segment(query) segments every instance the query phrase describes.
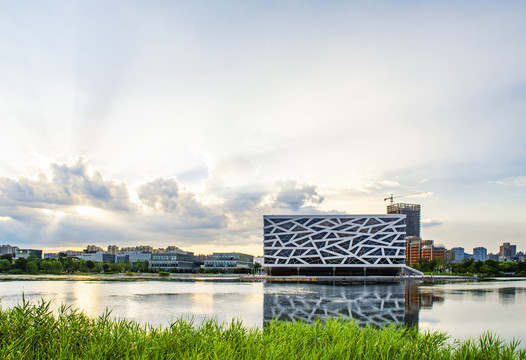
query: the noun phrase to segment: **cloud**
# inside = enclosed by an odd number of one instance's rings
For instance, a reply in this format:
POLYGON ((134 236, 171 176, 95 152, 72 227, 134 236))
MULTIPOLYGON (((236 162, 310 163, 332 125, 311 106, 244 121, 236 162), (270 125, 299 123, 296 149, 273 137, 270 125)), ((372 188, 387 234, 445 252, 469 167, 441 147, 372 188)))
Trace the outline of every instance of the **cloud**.
POLYGON ((316 186, 311 185, 299 184, 295 181, 291 180, 277 182, 280 189, 275 198, 275 206, 289 208, 293 210, 298 210, 309 203, 315 205, 323 203, 324 197, 318 194, 316 186))
POLYGON ((226 224, 226 218, 219 207, 200 203, 196 198, 195 194, 189 191, 182 189, 179 184, 175 179, 167 178, 159 178, 137 188, 138 197, 142 204, 154 211, 167 213, 175 217, 182 223, 203 227, 224 227, 226 224))
POLYGON ((526 186, 526 176, 517 176, 513 177, 508 177, 494 182, 500 185, 512 186, 516 186, 521 187, 526 186))
POLYGON ((422 219, 421 222, 421 226, 424 227, 433 227, 443 225, 443 221, 440 219, 441 220, 435 219, 422 219))
POLYGON ((48 174, 42 171, 37 174, 35 178, 21 177, 16 180, 4 177, 0 178, 0 198, 4 205, 20 207, 47 208, 57 209, 62 207, 81 206, 91 206, 115 210, 125 211, 133 208, 133 204, 129 201, 129 193, 126 185, 104 179, 99 171, 93 170, 84 158, 79 158, 72 165, 62 164, 50 164, 48 174))

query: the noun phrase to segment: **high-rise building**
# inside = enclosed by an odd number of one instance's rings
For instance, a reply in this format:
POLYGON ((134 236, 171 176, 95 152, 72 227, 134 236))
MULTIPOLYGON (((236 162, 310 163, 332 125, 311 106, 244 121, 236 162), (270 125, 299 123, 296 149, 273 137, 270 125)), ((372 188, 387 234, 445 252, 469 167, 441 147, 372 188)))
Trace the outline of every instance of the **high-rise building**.
POLYGON ((460 262, 464 259, 465 255, 465 251, 464 248, 460 247, 456 247, 451 249, 451 250, 454 254, 454 261, 452 261, 457 263, 460 262))
POLYGON ((1 245, 0 248, 0 255, 10 255, 14 256, 19 249, 17 246, 5 245, 1 245))
POLYGON ((114 255, 115 255, 119 254, 119 247, 116 245, 109 245, 107 251, 109 254, 114 255))
POLYGON ((516 245, 510 245, 510 243, 509 242, 505 242, 501 247, 500 245, 499 257, 502 259, 510 259, 515 258, 516 254, 516 245))
POLYGON ((87 245, 85 252, 89 253, 104 252, 105 252, 102 248, 96 245, 87 245))
POLYGON ((486 261, 487 259, 487 249, 483 247, 477 247, 473 249, 473 257, 474 261, 486 261))
POLYGON ((420 222, 421 206, 416 204, 400 203, 395 203, 387 206, 387 214, 402 214, 406 215, 406 236, 416 236, 420 237, 420 222))

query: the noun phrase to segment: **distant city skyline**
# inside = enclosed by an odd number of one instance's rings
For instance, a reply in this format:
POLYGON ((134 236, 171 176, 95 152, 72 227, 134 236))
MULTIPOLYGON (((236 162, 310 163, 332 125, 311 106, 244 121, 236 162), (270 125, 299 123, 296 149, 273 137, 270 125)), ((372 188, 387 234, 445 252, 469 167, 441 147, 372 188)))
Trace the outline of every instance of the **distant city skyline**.
POLYGON ((53 251, 66 248, 78 249, 87 244, 149 244, 155 247, 175 245, 193 252, 236 251, 258 255, 263 251, 262 215, 288 214, 386 214, 386 196, 426 192, 397 200, 421 205, 421 237, 451 247, 484 247, 495 254, 504 241, 526 250, 526 120, 526 46, 526 5, 522 2, 490 3, 385 2, 381 3, 338 2, 205 2, 117 1, 9 2, 0 3, 0 152, 0 243, 53 251))

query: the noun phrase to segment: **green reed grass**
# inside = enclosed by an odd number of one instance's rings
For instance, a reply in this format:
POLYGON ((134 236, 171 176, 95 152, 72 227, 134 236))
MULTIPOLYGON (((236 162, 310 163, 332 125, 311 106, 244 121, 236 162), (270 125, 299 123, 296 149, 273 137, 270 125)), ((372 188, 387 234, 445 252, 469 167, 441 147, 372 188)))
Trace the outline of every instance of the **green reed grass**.
POLYGON ((476 340, 448 342, 446 334, 439 332, 420 332, 414 328, 389 326, 381 328, 363 327, 352 321, 331 320, 310 325, 299 322, 282 323, 273 321, 263 329, 246 327, 239 321, 234 320, 229 324, 221 324, 214 320, 208 320, 199 325, 180 319, 166 327, 142 326, 135 322, 121 319, 112 319, 109 312, 93 319, 79 311, 63 305, 54 314, 48 302, 42 301, 35 305, 25 301, 20 305, 7 309, 0 309, 0 359, 252 359, 416 359, 420 360, 435 359, 526 359, 526 351, 518 349, 518 341, 504 342, 488 332, 476 340))

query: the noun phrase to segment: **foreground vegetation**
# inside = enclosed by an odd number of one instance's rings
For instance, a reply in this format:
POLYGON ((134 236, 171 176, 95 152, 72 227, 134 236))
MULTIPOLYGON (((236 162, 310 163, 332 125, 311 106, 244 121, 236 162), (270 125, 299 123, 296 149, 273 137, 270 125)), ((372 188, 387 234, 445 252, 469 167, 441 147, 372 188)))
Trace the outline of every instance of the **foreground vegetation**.
POLYGON ((179 320, 164 328, 140 325, 134 322, 123 320, 112 320, 108 313, 94 319, 63 305, 55 316, 50 309, 50 304, 44 302, 34 305, 25 302, 13 308, 0 310, 0 359, 7 359, 314 359, 514 359, 526 359, 526 350, 517 350, 518 342, 506 343, 490 334, 485 334, 476 340, 448 343, 446 334, 435 332, 420 332, 416 329, 390 326, 382 328, 362 327, 351 321, 332 320, 309 325, 302 323, 284 323, 272 322, 263 329, 255 328, 247 329, 240 322, 234 321, 228 325, 222 325, 211 319, 198 326, 189 321, 179 320))

